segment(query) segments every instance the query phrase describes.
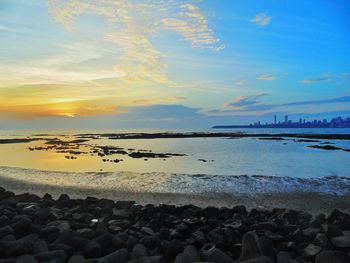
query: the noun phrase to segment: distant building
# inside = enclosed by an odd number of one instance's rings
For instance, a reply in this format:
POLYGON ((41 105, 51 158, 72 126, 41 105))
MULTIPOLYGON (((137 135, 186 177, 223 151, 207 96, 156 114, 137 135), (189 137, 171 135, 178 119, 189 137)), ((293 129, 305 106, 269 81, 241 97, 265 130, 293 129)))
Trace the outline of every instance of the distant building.
POLYGON ((299 122, 294 122, 288 119, 288 115, 284 115, 284 122, 277 121, 277 115, 274 115, 273 123, 264 123, 264 124, 259 121, 252 123, 248 125, 224 125, 214 126, 214 128, 350 128, 350 117, 344 118, 340 117, 334 118, 329 121, 326 120, 328 119, 307 121, 305 119, 299 118, 299 122))

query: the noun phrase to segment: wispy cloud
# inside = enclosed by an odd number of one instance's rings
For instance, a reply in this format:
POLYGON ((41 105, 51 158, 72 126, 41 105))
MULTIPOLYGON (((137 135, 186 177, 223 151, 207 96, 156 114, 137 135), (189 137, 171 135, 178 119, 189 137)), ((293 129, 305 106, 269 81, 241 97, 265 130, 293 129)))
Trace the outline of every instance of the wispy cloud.
POLYGON ((257 94, 256 95, 244 96, 237 98, 231 101, 225 103, 221 109, 215 109, 207 111, 208 114, 219 114, 217 115, 226 114, 231 114, 252 113, 256 112, 260 114, 261 113, 266 113, 274 111, 285 111, 289 109, 294 109, 297 107, 308 106, 312 106, 332 104, 344 104, 350 102, 350 96, 345 96, 326 99, 316 100, 294 101, 285 103, 277 104, 268 104, 260 102, 260 98, 267 96, 269 95, 265 93, 257 94))
POLYGON ((338 74, 332 73, 326 73, 319 76, 307 78, 302 81, 305 84, 312 84, 317 83, 335 81, 333 80, 340 81, 349 81, 350 79, 350 74, 348 73, 342 73, 338 74))
POLYGON ((101 16, 107 19, 109 26, 109 32, 104 36, 104 40, 114 43, 117 47, 123 51, 123 57, 119 63, 115 68, 118 72, 122 72, 121 79, 128 82, 142 82, 171 83, 166 74, 167 64, 162 53, 152 44, 150 39, 154 33, 164 30, 171 30, 179 34, 181 38, 191 43, 192 47, 197 48, 210 49, 218 51, 224 48, 220 41, 215 35, 212 29, 210 29, 208 19, 201 11, 198 5, 198 1, 190 0, 179 1, 171 0, 167 1, 163 0, 159 1, 105 0, 101 1, 95 0, 90 1, 76 0, 48 0, 50 4, 50 9, 56 21, 63 24, 69 31, 74 31, 74 22, 78 16, 85 14, 101 16))
POLYGON ((265 93, 259 93, 259 94, 247 96, 242 96, 231 101, 225 103, 224 106, 227 108, 238 110, 241 110, 246 108, 249 106, 255 105, 259 104, 258 98, 263 97, 268 95, 265 93))
POLYGON ((260 27, 264 27, 268 25, 271 22, 272 16, 270 16, 266 13, 258 13, 254 18, 249 21, 251 22, 260 26, 260 27))
POLYGON ((277 79, 277 77, 271 74, 263 74, 265 75, 261 75, 257 77, 257 80, 268 81, 272 81, 277 79))

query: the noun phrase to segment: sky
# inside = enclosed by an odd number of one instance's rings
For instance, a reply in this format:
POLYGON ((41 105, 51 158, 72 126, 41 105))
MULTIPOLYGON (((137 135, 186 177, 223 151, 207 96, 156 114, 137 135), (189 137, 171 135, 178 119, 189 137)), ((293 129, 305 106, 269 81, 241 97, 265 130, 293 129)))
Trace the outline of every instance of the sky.
POLYGON ((287 114, 296 120, 300 117, 310 120, 341 116, 350 118, 350 3, 346 0, 292 0, 286 1, 264 0, 75 0, 0 0, 0 129, 94 128, 204 128, 219 124, 243 124, 257 121, 272 122, 275 114, 281 119, 287 114))

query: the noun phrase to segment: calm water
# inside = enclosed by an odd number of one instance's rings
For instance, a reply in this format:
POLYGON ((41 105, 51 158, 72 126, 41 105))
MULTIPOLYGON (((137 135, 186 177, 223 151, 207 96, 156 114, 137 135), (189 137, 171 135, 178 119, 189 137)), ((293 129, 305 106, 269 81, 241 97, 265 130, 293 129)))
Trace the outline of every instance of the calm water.
MULTIPOLYGON (((51 171, 61 171, 67 173, 79 173, 79 177, 86 172, 98 173, 103 172, 109 173, 128 172, 136 176, 136 181, 142 180, 148 189, 159 189, 156 191, 180 191, 190 192, 195 190, 208 191, 212 190, 224 192, 237 191, 269 191, 285 189, 299 190, 299 188, 311 190, 317 187, 319 191, 347 192, 350 175, 350 152, 339 150, 332 151, 306 147, 324 142, 331 142, 333 146, 350 149, 350 140, 318 140, 321 142, 296 142, 293 138, 279 141, 250 138, 231 139, 225 138, 182 138, 160 139, 136 139, 112 140, 104 139, 93 139, 80 145, 79 150, 87 153, 73 156, 77 159, 66 159, 67 153, 61 153, 54 150, 45 150, 31 151, 27 148, 47 146, 43 140, 28 143, 8 144, 0 144, 0 176, 6 169, 7 177, 11 170, 7 167, 12 167, 14 173, 23 172, 23 180, 29 172, 19 168, 26 168, 39 170, 49 176, 51 171), (90 154, 91 147, 95 145, 100 146, 111 146, 129 149, 151 151, 155 153, 167 153, 184 154, 187 156, 174 156, 170 158, 132 158, 127 155, 115 154, 104 157, 90 154), (103 159, 122 159, 120 163, 104 162, 103 159), (166 180, 158 180, 161 176, 166 176, 166 180), (318 182, 319 178, 325 178, 323 183, 318 182), (146 177, 140 175, 147 173, 146 177)), ((0 132, 0 138, 10 138, 27 136, 33 134, 53 134, 43 138, 58 138, 62 140, 71 140, 76 138, 71 135, 76 133, 107 132, 122 132, 110 130, 106 131, 62 131, 58 132, 42 131, 4 131, 0 132), (67 136, 57 136, 63 133, 67 136)), ((350 129, 246 129, 239 132, 262 133, 350 133, 350 129)), ((135 178, 124 174, 123 181, 128 183, 132 182, 135 178)), ((216 132, 225 132, 233 130, 210 130, 216 132)))

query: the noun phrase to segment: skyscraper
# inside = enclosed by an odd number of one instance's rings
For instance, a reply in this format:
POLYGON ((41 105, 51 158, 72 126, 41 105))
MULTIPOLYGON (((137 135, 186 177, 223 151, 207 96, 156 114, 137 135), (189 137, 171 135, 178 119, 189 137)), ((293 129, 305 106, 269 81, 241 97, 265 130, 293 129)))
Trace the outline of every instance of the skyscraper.
POLYGON ((288 115, 285 115, 284 118, 284 122, 287 123, 288 123, 288 115))

